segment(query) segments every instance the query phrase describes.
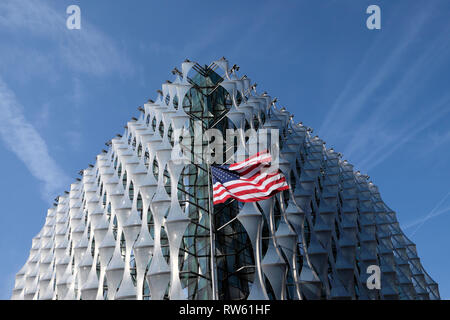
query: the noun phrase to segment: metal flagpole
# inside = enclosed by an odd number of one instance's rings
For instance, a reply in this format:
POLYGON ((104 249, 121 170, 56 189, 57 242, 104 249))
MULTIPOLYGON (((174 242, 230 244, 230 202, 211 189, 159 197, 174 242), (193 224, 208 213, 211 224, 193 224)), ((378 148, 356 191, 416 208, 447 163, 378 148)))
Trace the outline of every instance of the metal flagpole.
POLYGON ((210 258, 211 270, 212 292, 212 300, 218 300, 217 275, 217 271, 215 255, 215 236, 214 225, 215 225, 214 221, 213 206, 211 203, 212 198, 211 195, 211 170, 210 165, 211 164, 207 163, 208 187, 208 204, 209 218, 210 238, 210 253, 211 257, 210 258))

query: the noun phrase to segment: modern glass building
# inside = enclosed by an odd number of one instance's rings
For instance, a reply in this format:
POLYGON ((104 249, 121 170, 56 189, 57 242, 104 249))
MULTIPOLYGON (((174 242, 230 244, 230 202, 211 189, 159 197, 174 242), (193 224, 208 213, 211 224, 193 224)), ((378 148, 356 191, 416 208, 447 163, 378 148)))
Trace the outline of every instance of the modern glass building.
MULTIPOLYGON (((266 93, 258 94, 255 86, 247 76, 238 76, 238 66, 229 67, 228 62, 223 58, 205 66, 186 60, 180 70, 173 69, 175 80, 164 83, 155 101, 149 100, 140 110, 141 114, 128 122, 124 133, 107 142, 108 149, 99 154, 95 164, 82 171, 81 175, 48 211, 45 224, 40 232, 33 238, 29 258, 16 276, 12 299, 190 299, 194 300, 217 299, 301 299, 439 299, 438 286, 422 267, 414 244, 403 233, 396 218, 396 213, 383 202, 377 187, 332 149, 327 149, 324 142, 301 123, 296 123, 289 112, 276 106, 276 101, 266 93), (211 127, 226 135, 226 129, 278 130, 279 165, 291 188, 264 201, 244 203, 229 199, 225 204, 213 205, 210 171, 204 156, 209 152, 208 140, 200 137, 211 127), (379 267, 381 286, 370 287, 372 270, 379 267), (183 151, 183 162, 177 158, 183 151)), ((244 135, 236 134, 232 145, 223 145, 224 151, 239 150, 238 144, 248 147, 250 142, 244 135)))

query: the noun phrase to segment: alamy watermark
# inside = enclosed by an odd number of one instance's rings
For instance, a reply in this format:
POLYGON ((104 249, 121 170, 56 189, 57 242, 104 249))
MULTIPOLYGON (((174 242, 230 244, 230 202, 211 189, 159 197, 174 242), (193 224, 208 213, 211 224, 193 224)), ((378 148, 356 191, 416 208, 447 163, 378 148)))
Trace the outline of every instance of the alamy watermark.
POLYGON ((366 285, 369 290, 374 290, 374 289, 378 290, 381 289, 381 271, 379 266, 377 265, 371 265, 367 267, 366 273, 370 275, 366 281, 366 285))
MULTIPOLYGON (((69 5, 66 10, 66 14, 69 15, 66 20, 66 25, 67 29, 72 30, 81 30, 81 8, 77 5, 69 5)), ((381 30, 381 8, 377 5, 369 5, 366 10, 366 14, 370 14, 366 21, 366 25, 369 30, 381 30)))
POLYGON ((377 29, 377 30, 381 29, 381 10, 379 6, 377 5, 371 5, 366 9, 366 13, 371 15, 367 18, 366 23, 366 25, 369 30, 372 30, 377 29))
POLYGON ((67 7, 66 12, 69 16, 67 17, 66 24, 67 29, 72 30, 80 30, 81 28, 81 10, 79 6, 77 5, 71 5, 67 7))
POLYGON ((201 121, 194 121, 192 133, 188 130, 176 129, 172 132, 173 142, 173 146, 171 154, 171 160, 176 163, 189 161, 198 164, 206 163, 220 165, 240 162, 267 150, 271 157, 270 165, 271 169, 278 169, 280 158, 280 129, 261 129, 257 130, 253 129, 229 129, 225 130, 225 137, 221 130, 214 128, 203 130, 201 121))

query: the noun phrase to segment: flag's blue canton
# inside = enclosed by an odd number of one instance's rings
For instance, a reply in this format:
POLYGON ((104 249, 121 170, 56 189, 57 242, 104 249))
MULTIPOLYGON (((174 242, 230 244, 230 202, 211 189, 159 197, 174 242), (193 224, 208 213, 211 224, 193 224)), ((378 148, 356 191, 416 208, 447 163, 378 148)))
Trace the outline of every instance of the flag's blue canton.
POLYGON ((216 182, 223 184, 230 181, 235 180, 239 180, 241 176, 237 173, 230 170, 229 169, 229 165, 222 165, 218 166, 214 165, 215 166, 211 166, 213 182, 213 186, 216 182))

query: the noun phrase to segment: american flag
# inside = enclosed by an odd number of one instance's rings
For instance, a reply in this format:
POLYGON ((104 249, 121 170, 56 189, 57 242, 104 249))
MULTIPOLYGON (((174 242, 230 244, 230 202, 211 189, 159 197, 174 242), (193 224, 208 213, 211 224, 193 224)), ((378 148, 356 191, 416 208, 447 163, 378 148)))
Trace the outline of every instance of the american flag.
POLYGON ((270 166, 271 156, 269 152, 265 150, 254 155, 243 161, 228 165, 215 165, 211 166, 213 185, 213 205, 224 203, 227 199, 232 198, 242 202, 254 202, 269 198, 282 190, 290 189, 283 174, 278 170, 274 171, 270 166))

